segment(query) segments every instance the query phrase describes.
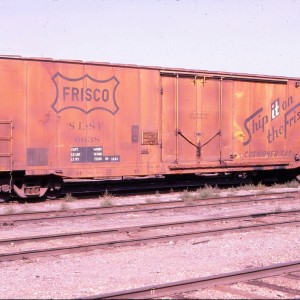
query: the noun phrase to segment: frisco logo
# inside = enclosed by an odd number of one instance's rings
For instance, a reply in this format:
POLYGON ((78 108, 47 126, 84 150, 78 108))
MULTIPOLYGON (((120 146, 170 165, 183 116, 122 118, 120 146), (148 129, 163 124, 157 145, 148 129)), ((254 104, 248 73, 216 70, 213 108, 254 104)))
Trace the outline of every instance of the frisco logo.
POLYGON ((87 74, 79 78, 69 78, 58 72, 52 77, 56 90, 56 96, 51 108, 57 113, 69 109, 77 109, 87 114, 95 110, 103 110, 115 115, 119 109, 116 100, 116 90, 119 84, 118 79, 114 76, 105 80, 98 80, 93 78, 87 74))

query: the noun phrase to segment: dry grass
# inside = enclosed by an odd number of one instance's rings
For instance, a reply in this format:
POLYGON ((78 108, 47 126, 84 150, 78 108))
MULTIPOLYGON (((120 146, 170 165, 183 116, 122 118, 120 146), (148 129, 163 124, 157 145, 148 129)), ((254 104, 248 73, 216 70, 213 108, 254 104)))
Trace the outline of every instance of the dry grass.
POLYGON ((199 199, 206 199, 215 198, 219 197, 219 193, 220 191, 218 187, 213 187, 206 185, 202 188, 200 188, 195 191, 197 192, 189 192, 188 189, 184 190, 182 194, 180 195, 180 199, 187 205, 192 205, 194 204, 194 200, 199 199))
POLYGON ((188 191, 188 189, 185 189, 181 195, 180 194, 180 199, 187 205, 193 205, 193 202, 195 198, 194 199, 194 194, 188 191))
POLYGON ((65 211, 70 209, 71 208, 67 205, 69 204, 63 203, 62 203, 60 207, 60 211, 65 211))
POLYGON ((249 184, 241 186, 235 188, 231 188, 231 190, 244 190, 248 191, 251 190, 255 190, 256 188, 257 187, 253 184, 249 184))
POLYGON ((218 187, 214 187, 206 185, 202 188, 197 189, 196 194, 197 192, 196 196, 200 199, 207 199, 212 198, 219 197, 219 193, 220 191, 218 187))
POLYGON ((297 180, 293 180, 282 184, 276 183, 271 187, 278 188, 285 188, 283 187, 292 188, 298 188, 299 186, 299 184, 297 180))
POLYGON ((109 193, 108 190, 106 190, 102 197, 100 195, 101 201, 102 199, 101 206, 104 207, 110 207, 114 205, 113 202, 113 198, 114 198, 113 194, 109 193))
POLYGON ((67 193, 64 198, 63 198, 65 202, 73 202, 77 200, 71 193, 67 193))

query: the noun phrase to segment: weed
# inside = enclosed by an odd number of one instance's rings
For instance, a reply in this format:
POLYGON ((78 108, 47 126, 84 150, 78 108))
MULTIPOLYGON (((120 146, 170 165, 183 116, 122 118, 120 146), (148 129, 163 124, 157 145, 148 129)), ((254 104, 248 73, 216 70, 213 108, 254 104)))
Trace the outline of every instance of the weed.
POLYGON ((251 190, 255 190, 256 188, 254 184, 249 184, 236 188, 239 190, 249 190, 247 191, 251 190))
POLYGON ((190 206, 194 205, 194 198, 185 198, 187 199, 183 200, 185 204, 185 205, 190 206))
POLYGON ((111 199, 106 198, 104 199, 103 200, 101 204, 102 207, 109 207, 113 206, 113 204, 111 200, 111 199))
POLYGON ((64 196, 64 201, 67 202, 73 202, 77 199, 70 193, 67 193, 65 197, 64 196))
POLYGON ((206 185, 203 188, 197 189, 197 193, 196 197, 200 199, 206 199, 216 197, 216 196, 219 191, 218 186, 214 187, 206 185))
POLYGON ((211 188, 214 193, 220 192, 220 190, 218 186, 216 184, 214 187, 210 186, 210 190, 211 188))
POLYGON ((205 199, 212 198, 214 197, 214 193, 212 191, 205 189, 202 190, 198 192, 198 197, 201 199, 205 199))
POLYGON ((294 180, 290 181, 286 183, 286 187, 293 188, 298 188, 299 186, 299 182, 298 184, 297 180, 294 180))
POLYGON ((102 197, 102 201, 101 206, 104 207, 109 207, 113 206, 112 198, 113 200, 114 196, 110 193, 109 193, 107 189, 106 190, 102 197))
POLYGON ((291 180, 293 181, 289 181, 284 183, 276 183, 272 185, 272 187, 277 188, 285 188, 283 187, 292 188, 298 188, 299 186, 299 182, 296 181, 298 180, 291 180))
POLYGON ((104 194, 103 193, 103 198, 113 198, 114 197, 112 193, 108 192, 107 188, 104 194))
POLYGON ((62 203, 60 207, 60 211, 65 211, 69 209, 69 207, 66 203, 62 203))
POLYGON ((213 198, 218 196, 219 188, 216 186, 217 187, 213 187, 206 185, 202 188, 200 188, 196 190, 196 193, 189 193, 187 189, 183 191, 184 192, 180 195, 180 199, 184 201, 187 205, 193 205, 195 199, 206 199, 213 198))
POLYGON ((181 195, 180 194, 180 199, 187 205, 192 205, 193 203, 194 198, 193 194, 188 191, 188 189, 185 189, 181 195))
POLYGON ((275 188, 282 188, 286 186, 286 184, 280 183, 276 183, 272 184, 272 187, 275 188))
POLYGON ((190 192, 189 194, 188 189, 185 189, 183 192, 182 194, 181 192, 180 199, 184 201, 185 199, 190 198, 190 192))
POLYGON ((266 191, 267 187, 260 182, 256 185, 255 189, 257 189, 261 191, 266 191))

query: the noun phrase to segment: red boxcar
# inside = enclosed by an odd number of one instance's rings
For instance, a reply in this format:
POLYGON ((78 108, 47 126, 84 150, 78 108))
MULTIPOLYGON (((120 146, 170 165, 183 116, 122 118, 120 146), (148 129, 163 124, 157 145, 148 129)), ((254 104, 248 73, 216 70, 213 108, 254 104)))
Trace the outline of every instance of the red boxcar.
POLYGON ((262 170, 273 170, 281 174, 298 174, 300 149, 299 125, 300 121, 300 78, 292 78, 164 68, 75 61, 13 57, 1 56, 0 61, 0 198, 6 199, 12 192, 20 197, 43 196, 56 197, 61 191, 64 178, 107 178, 123 176, 165 175, 188 173, 255 173, 262 170))

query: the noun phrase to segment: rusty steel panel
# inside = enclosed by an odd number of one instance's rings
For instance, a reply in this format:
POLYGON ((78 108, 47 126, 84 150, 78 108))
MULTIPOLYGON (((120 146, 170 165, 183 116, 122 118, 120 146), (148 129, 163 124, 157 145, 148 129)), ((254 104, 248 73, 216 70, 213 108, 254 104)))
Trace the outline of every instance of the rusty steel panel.
POLYGON ((219 161, 220 145, 220 117, 219 81, 213 80, 204 82, 199 79, 190 77, 188 78, 164 78, 163 83, 164 98, 163 103, 163 144, 166 148, 170 144, 172 150, 168 149, 163 149, 164 153, 170 153, 174 155, 170 157, 174 163, 183 164, 198 164, 202 162, 214 162, 219 161))
POLYGON ((162 129, 161 140, 162 138, 162 162, 167 164, 171 164, 175 162, 177 158, 177 140, 176 136, 177 108, 176 96, 177 94, 176 77, 162 77, 162 111, 161 115, 162 129))
POLYGON ((161 126, 161 92, 160 75, 157 70, 145 70, 141 69, 139 72, 139 87, 140 93, 139 97, 140 117, 140 124, 141 144, 140 148, 138 165, 137 169, 140 173, 142 169, 147 174, 161 174, 161 142, 160 138, 161 126))
MULTIPOLYGON (((40 62, 29 62, 24 65, 26 72, 24 75, 24 80, 26 80, 26 89, 23 96, 26 102, 26 132, 24 135, 25 143, 23 147, 26 151, 26 162, 27 166, 46 167, 56 166, 58 164, 57 155, 57 144, 58 146, 57 133, 58 119, 56 115, 52 113, 51 104, 50 99, 56 94, 52 89, 53 82, 52 84, 50 74, 54 72, 55 67, 52 63, 40 62)), ((17 139, 20 134, 14 129, 14 135, 17 139)))
POLYGON ((162 85, 165 93, 163 105, 163 145, 171 145, 171 149, 164 149, 163 154, 172 153, 169 162, 173 159, 173 170, 204 169, 218 169, 237 166, 241 170, 248 168, 253 169, 279 164, 298 167, 299 139, 296 132, 300 118, 299 107, 299 90, 298 97, 294 96, 296 83, 292 87, 285 82, 265 82, 252 80, 228 79, 198 78, 191 76, 170 76, 163 77, 162 85), (179 137, 171 133, 179 129, 179 137), (199 144, 200 152, 194 151, 199 144), (170 119, 164 116, 168 111, 170 119))
POLYGON ((260 161, 265 160, 272 161, 293 159, 291 153, 297 149, 297 147, 293 151, 291 147, 295 147, 298 141, 294 139, 294 145, 287 145, 287 140, 283 133, 283 129, 285 125, 284 117, 285 113, 281 106, 286 102, 287 86, 282 84, 275 84, 234 82, 235 99, 234 110, 235 134, 239 137, 234 140, 234 150, 239 159, 247 161, 260 161))
MULTIPOLYGON (((202 132, 201 133, 201 160, 208 162, 219 162, 221 157, 220 156, 220 143, 221 135, 219 134, 222 129, 221 126, 221 118, 220 95, 220 80, 208 80, 204 83, 198 84, 200 91, 198 92, 201 96, 199 103, 201 108, 200 116, 202 132)), ((224 108, 224 113, 226 113, 227 108, 224 108)))
POLYGON ((159 143, 159 136, 158 132, 144 131, 146 132, 142 132, 142 145, 158 145, 159 143))
POLYGON ((132 128, 139 125, 139 91, 138 87, 139 77, 139 69, 133 69, 126 72, 120 68, 76 65, 66 67, 62 63, 58 68, 54 82, 60 92, 56 97, 56 101, 54 105, 60 118, 58 137, 60 147, 59 152, 59 165, 70 165, 69 176, 116 176, 132 174, 137 165, 139 144, 133 141, 132 128), (93 168, 86 168, 85 164, 91 164, 93 168))
POLYGON ((176 118, 178 119, 177 126, 173 129, 182 132, 180 133, 195 144, 188 143, 181 135, 177 135, 178 145, 178 151, 177 160, 179 164, 186 163, 195 162, 197 155, 197 148, 199 141, 201 132, 200 131, 200 124, 197 124, 198 105, 197 88, 193 78, 179 78, 178 81, 178 90, 176 110, 177 110, 176 115, 177 114, 176 118))
POLYGON ((238 129, 236 123, 233 119, 234 105, 233 101, 234 95, 233 97, 232 81, 225 81, 221 80, 220 83, 220 105, 221 109, 220 124, 221 135, 220 135, 221 163, 229 162, 236 158, 236 154, 234 153, 233 144, 233 140, 241 138, 240 136, 242 133, 238 129))
POLYGON ((68 177, 100 177, 169 174, 177 173, 243 171, 274 167, 295 168, 299 167, 300 145, 299 129, 300 119, 300 96, 299 79, 241 74, 215 73, 177 69, 163 70, 159 68, 84 62, 0 57, 0 155, 0 171, 23 170, 28 175, 53 173, 68 177), (9 132, 10 127, 1 123, 13 125, 12 136, 9 132))
POLYGON ((27 165, 30 166, 47 166, 48 164, 48 148, 27 148, 27 165))

